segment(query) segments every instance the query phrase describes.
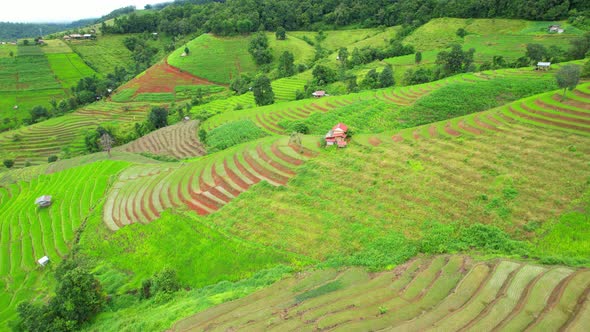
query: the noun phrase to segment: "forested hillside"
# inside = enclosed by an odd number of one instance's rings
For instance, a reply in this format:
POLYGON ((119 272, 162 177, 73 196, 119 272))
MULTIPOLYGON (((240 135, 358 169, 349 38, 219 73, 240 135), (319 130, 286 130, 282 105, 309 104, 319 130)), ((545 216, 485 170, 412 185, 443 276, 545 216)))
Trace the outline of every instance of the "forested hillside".
POLYGON ((85 26, 95 21, 95 19, 86 19, 68 23, 22 23, 0 22, 0 41, 14 41, 21 38, 30 38, 54 33, 66 30, 85 26))

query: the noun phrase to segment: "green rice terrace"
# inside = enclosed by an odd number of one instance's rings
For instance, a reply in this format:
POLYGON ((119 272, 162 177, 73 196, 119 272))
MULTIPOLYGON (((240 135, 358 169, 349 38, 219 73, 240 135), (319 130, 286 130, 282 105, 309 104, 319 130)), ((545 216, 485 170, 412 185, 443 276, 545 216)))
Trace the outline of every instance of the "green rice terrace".
MULTIPOLYGON (((527 21, 519 19, 436 18, 413 26, 397 25, 377 27, 369 21, 350 26, 314 25, 314 31, 287 30, 283 40, 273 31, 219 35, 205 29, 172 37, 164 31, 180 25, 171 21, 143 33, 106 32, 91 40, 47 39, 44 46, 0 45, 0 118, 19 121, 28 117, 30 108, 71 97, 82 78, 124 76, 113 89, 63 113, 0 133, 0 234, 0 331, 588 331, 590 327, 590 77, 590 59, 569 56, 566 49, 588 34, 570 21, 527 21), (541 71, 531 57, 530 42, 554 53, 549 69, 541 71), (258 63, 250 42, 264 35, 268 41, 268 63, 258 63), (455 49, 464 58, 453 73, 441 58, 455 49), (572 68, 581 70, 575 83, 565 87, 555 77, 572 68), (152 46, 152 61, 138 63, 137 58, 152 46), (261 102, 260 89, 273 92, 271 103, 261 102), (559 24, 563 33, 548 34, 546 26, 559 24), (414 72, 429 73, 427 79, 411 80, 414 72), (368 57, 353 65, 360 48, 368 57), (331 78, 317 79, 322 65, 331 78), (94 307, 88 317, 79 301, 94 307), (371 47, 388 56, 370 57, 371 47), (268 78, 268 85, 260 88, 260 77, 268 78), (146 43, 134 52, 131 43, 146 43), (68 287, 89 282, 68 292, 68 287), (372 69, 377 81, 369 82, 372 69), (311 97, 322 90, 327 96, 311 97)), ((112 30, 122 21, 166 13, 166 9, 152 9, 106 21, 112 30)), ((248 20, 233 21, 208 18, 209 30, 248 25, 248 20)), ((184 17, 195 24, 210 13, 184 17)), ((222 8, 226 1, 209 4, 222 8)), ((330 13, 330 22, 341 16, 330 13)))

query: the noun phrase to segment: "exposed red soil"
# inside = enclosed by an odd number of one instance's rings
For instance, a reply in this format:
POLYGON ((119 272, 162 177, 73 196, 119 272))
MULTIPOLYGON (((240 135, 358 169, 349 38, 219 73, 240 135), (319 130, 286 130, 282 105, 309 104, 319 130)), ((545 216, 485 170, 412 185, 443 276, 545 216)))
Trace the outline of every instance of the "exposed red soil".
POLYGON ((491 125, 480 120, 478 116, 475 116, 474 118, 474 122, 479 126, 483 128, 491 130, 498 131, 499 129, 491 125))
POLYGON ((288 181, 288 177, 275 173, 265 168, 248 153, 248 151, 244 151, 243 154, 244 159, 252 169, 253 169, 264 177, 277 183, 281 185, 285 185, 288 181))
POLYGON ((168 64, 166 60, 151 67, 141 76, 131 81, 120 89, 138 87, 136 94, 143 93, 173 93, 176 86, 183 85, 210 85, 217 84, 183 71, 168 64))
POLYGON ((379 146, 382 142, 379 138, 372 136, 374 137, 370 137, 368 141, 372 146, 379 146))
POLYGON ((413 131, 413 138, 416 140, 420 140, 421 138, 420 133, 419 135, 418 131, 413 131))
POLYGON ((245 190, 246 190, 251 186, 247 183, 232 170, 229 166, 227 160, 224 160, 224 169, 228 177, 241 188, 245 190))
POLYGON ((261 181, 262 180, 253 174, 246 168, 241 164, 237 156, 238 155, 234 155, 234 162, 239 171, 243 174, 250 180, 255 184, 261 181))
POLYGON ((392 140, 395 142, 401 142, 403 141, 403 137, 399 134, 395 134, 397 135, 392 136, 392 140))
POLYGON ((205 215, 209 213, 209 211, 191 201, 184 197, 182 193, 182 189, 179 185, 177 188, 177 193, 182 202, 188 206, 191 210, 195 211, 199 214, 201 215, 205 215))
MULTIPOLYGON (((204 206, 213 210, 219 209, 221 203, 214 201, 198 192, 192 188, 193 178, 194 180, 194 171, 189 178, 188 187, 188 192, 192 199, 196 201, 204 206)), ((199 177, 199 188, 211 188, 208 186, 202 180, 201 182, 202 177, 202 173, 204 170, 203 168, 199 177)), ((207 191, 206 189, 201 191, 207 191)))
POLYGON ((258 113, 256 116, 257 123, 265 129, 271 132, 278 134, 283 134, 283 131, 281 131, 278 129, 272 127, 267 124, 266 125, 266 121, 263 121, 260 117, 258 113))
POLYGON ((583 98, 587 98, 590 99, 590 94, 589 94, 577 89, 574 89, 573 92, 574 94, 583 98))
POLYGON ((305 147, 296 145, 293 143, 289 143, 288 146, 294 150, 296 152, 306 157, 315 157, 318 153, 311 150, 305 147))
POLYGON ((539 110, 533 109, 524 104, 521 104, 521 107, 525 110, 530 113, 537 114, 542 116, 559 120, 564 121, 584 124, 589 125, 590 125, 590 120, 575 118, 573 118, 566 116, 558 114, 551 113, 539 110))
POLYGON ((258 156, 274 168, 284 173, 292 176, 296 174, 293 170, 286 166, 280 163, 279 163, 271 158, 266 154, 260 145, 258 145, 256 149, 258 156))
POLYGON ((483 133, 482 131, 476 128, 470 126, 463 121, 465 120, 461 120, 458 124, 459 128, 474 134, 479 135, 483 133))
POLYGON ((429 128, 429 134, 431 138, 434 138, 438 136, 438 134, 436 126, 432 125, 429 128))
POLYGON ((219 175, 217 172, 215 165, 213 165, 212 168, 211 174, 213 178, 216 185, 221 187, 228 192, 234 196, 237 196, 242 192, 230 185, 226 180, 226 179, 219 175))
POLYGON ((326 108, 318 105, 314 103, 312 103, 311 106, 315 108, 324 112, 326 112, 330 110, 326 108))
POLYGON ((510 106, 510 111, 514 114, 522 118, 528 119, 537 122, 559 127, 571 129, 582 131, 590 132, 590 128, 586 127, 582 127, 571 124, 564 123, 540 118, 526 114, 516 110, 511 107, 510 106))
POLYGON ((450 123, 446 123, 445 126, 445 132, 449 134, 450 135, 455 136, 459 136, 462 135, 451 127, 450 123))
POLYGON ((301 165, 303 162, 303 160, 295 158, 282 152, 276 144, 271 145, 271 151, 279 158, 289 163, 290 164, 297 165, 301 165))
POLYGON ((569 99, 562 100, 562 96, 558 94, 554 94, 552 97, 553 100, 569 105, 583 109, 588 110, 590 110, 590 103, 587 103, 575 100, 569 99))
POLYGON ((545 109, 548 109, 561 112, 564 113, 578 116, 583 117, 590 117, 590 113, 578 111, 560 107, 558 106, 547 104, 542 101, 538 99, 536 101, 535 99, 535 104, 545 109))

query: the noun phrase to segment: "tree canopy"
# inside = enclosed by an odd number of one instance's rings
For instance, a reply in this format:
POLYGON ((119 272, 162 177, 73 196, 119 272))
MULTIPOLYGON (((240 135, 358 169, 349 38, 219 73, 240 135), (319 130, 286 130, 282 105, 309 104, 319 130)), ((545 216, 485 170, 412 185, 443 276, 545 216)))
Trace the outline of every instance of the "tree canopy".
POLYGON ((269 78, 263 75, 259 75, 254 81, 252 89, 255 99, 256 105, 260 106, 269 105, 274 103, 274 93, 272 89, 271 82, 269 78))
POLYGON ((571 64, 562 66, 556 75, 556 80, 559 87, 563 89, 563 99, 565 96, 567 89, 572 90, 576 87, 579 82, 581 71, 580 66, 571 64))

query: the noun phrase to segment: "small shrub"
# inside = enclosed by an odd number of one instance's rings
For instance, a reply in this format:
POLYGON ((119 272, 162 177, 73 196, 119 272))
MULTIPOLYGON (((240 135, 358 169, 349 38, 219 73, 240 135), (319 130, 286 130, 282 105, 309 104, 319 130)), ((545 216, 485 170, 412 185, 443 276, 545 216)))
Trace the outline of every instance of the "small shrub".
POLYGON ((386 314, 388 310, 385 306, 380 306, 379 309, 379 314, 382 315, 386 314))
POLYGON ((48 163, 51 163, 57 161, 58 157, 56 155, 52 155, 48 157, 48 163))
POLYGON ((3 162, 4 166, 7 168, 12 168, 14 165, 14 160, 10 159, 5 159, 3 162))

